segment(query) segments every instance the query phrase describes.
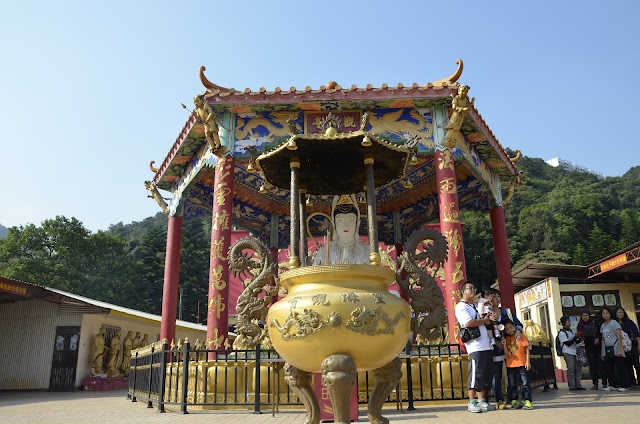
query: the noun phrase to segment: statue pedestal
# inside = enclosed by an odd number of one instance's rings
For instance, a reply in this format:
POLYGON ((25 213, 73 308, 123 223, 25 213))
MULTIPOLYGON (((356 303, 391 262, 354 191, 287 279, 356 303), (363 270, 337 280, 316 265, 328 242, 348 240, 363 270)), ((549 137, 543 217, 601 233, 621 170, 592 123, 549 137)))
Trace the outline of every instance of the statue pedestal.
POLYGON ((128 388, 128 383, 126 377, 88 377, 83 379, 83 383, 82 385, 84 391, 102 391, 123 390, 128 388))

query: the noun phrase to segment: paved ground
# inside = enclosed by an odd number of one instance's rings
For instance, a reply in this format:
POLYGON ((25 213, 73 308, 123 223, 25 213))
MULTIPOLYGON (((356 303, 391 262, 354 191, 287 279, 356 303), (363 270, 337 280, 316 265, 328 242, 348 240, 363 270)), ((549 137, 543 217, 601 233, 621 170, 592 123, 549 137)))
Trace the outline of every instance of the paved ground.
MULTIPOLYGON (((213 421, 217 424, 302 424, 305 414, 300 411, 282 410, 274 419, 268 409, 259 416, 248 411, 193 412, 186 416, 172 411, 160 415, 153 409, 147 409, 145 402, 132 403, 126 399, 126 392, 118 392, 34 393, 0 393, 0 423, 80 423, 103 424, 138 423, 209 423, 213 421)), ((514 423, 524 419, 528 423, 559 422, 563 424, 576 424, 613 422, 628 423, 640 422, 640 391, 618 392, 589 391, 569 392, 565 384, 560 384, 560 389, 545 393, 540 389, 534 390, 534 411, 508 410, 476 414, 467 413, 465 403, 424 403, 416 405, 416 411, 402 413, 389 407, 385 412, 391 423, 414 424, 432 422, 443 422, 459 424, 514 423)), ((368 422, 362 406, 360 421, 368 422)))

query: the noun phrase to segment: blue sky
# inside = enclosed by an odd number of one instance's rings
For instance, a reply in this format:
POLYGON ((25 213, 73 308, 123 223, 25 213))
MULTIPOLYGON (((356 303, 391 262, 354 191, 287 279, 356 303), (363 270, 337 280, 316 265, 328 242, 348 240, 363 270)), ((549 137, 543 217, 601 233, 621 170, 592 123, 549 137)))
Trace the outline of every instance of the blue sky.
POLYGON ((86 1, 4 1, 0 9, 0 176, 2 183, 0 223, 9 226, 37 223, 57 215, 74 216, 92 230, 105 229, 112 223, 138 221, 159 211, 154 201, 146 197, 143 181, 150 178, 149 161, 161 162, 188 116, 179 103, 189 104, 193 95, 204 91, 198 77, 199 65, 206 65, 209 80, 234 89, 319 86, 332 79, 343 85, 427 83, 453 73, 456 58, 462 58, 466 66, 460 82, 470 85, 477 107, 503 145, 543 159, 559 156, 615 177, 639 164, 638 136, 631 131, 640 96, 637 79, 640 58, 637 22, 640 2, 548 1, 526 2, 502 1, 479 2, 387 1, 247 1, 243 2, 185 1, 122 1, 94 2, 86 1))

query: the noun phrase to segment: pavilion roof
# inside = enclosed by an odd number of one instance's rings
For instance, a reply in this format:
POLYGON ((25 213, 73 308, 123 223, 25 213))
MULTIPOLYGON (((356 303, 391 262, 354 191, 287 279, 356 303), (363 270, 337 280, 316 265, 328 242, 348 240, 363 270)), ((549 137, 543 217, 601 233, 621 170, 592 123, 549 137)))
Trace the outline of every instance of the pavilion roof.
MULTIPOLYGON (((310 87, 268 90, 264 88, 239 90, 223 87, 210 82, 204 75, 204 66, 200 70, 200 78, 205 88, 204 98, 216 113, 230 113, 234 120, 244 116, 260 117, 268 114, 281 115, 292 111, 309 113, 326 112, 334 110, 434 110, 437 105, 451 106, 451 100, 460 85, 457 80, 463 70, 461 60, 458 69, 452 76, 424 84, 371 85, 343 87, 332 81, 316 89, 310 87)), ((487 194, 478 183, 478 173, 476 155, 492 174, 501 180, 503 189, 514 180, 517 170, 507 152, 476 108, 472 106, 460 130, 469 144, 466 160, 455 161, 462 206, 473 200, 472 208, 487 207, 487 194)), ((407 187, 403 179, 390 183, 378 192, 378 212, 390 214, 399 209, 413 216, 402 222, 425 219, 429 214, 437 214, 437 205, 431 200, 436 192, 433 171, 433 146, 419 154, 419 165, 410 167, 407 176, 414 187, 407 187), (422 203, 418 208, 410 208, 417 203, 422 203)), ((202 160, 206 145, 203 125, 191 113, 162 164, 155 171, 154 181, 158 188, 174 192, 186 185, 182 181, 190 173, 198 159, 202 160)), ((288 212, 288 190, 272 187, 265 193, 259 189, 263 180, 256 174, 246 172, 249 162, 255 160, 248 152, 244 153, 234 152, 236 180, 234 199, 245 205, 257 206, 256 214, 263 218, 270 213, 283 216, 288 212)), ((190 186, 192 191, 199 185, 198 193, 189 195, 190 200, 202 205, 210 204, 208 187, 213 185, 213 170, 204 168, 190 186)), ((261 148, 263 152, 278 148, 282 141, 282 128, 275 138, 261 148)), ((321 196, 313 199, 315 209, 324 210, 330 205, 330 197, 321 196)), ((213 167, 217 158, 212 157, 206 161, 213 167)), ((438 125, 433 114, 433 132, 438 125)), ((240 225, 254 232, 258 228, 240 225)), ((261 228, 266 224, 262 221, 257 226, 261 228)), ((456 158, 464 153, 458 151, 456 158)))

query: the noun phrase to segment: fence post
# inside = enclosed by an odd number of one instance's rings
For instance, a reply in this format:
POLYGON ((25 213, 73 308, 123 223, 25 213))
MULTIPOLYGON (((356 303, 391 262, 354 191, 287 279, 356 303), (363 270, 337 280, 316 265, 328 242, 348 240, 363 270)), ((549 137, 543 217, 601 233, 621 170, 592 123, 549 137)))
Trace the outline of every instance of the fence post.
POLYGON ((255 388, 254 405, 254 409, 253 414, 261 414, 260 407, 260 387, 261 383, 260 378, 260 346, 259 343, 256 347, 256 351, 255 374, 255 388))
MULTIPOLYGON (((413 396, 413 389, 412 372, 411 365, 412 359, 411 355, 412 347, 412 342, 410 339, 405 347, 405 353, 408 357, 406 359, 407 386, 408 392, 408 404, 407 411, 415 411, 413 396)), ((401 389, 399 395, 401 398, 401 389)))
POLYGON ((133 383, 132 388, 133 386, 132 395, 132 402, 137 402, 136 395, 136 389, 137 369, 138 357, 138 353, 136 350, 134 363, 133 378, 133 383))
POLYGON ((164 400, 166 379, 166 359, 168 344, 165 342, 163 342, 162 347, 161 357, 160 376, 159 397, 158 408, 157 412, 161 413, 165 412, 164 404, 164 400))
POLYGON ((153 367, 154 351, 155 347, 153 346, 152 345, 150 356, 149 372, 148 387, 148 403, 147 408, 153 408, 151 397, 152 383, 153 371, 153 367))
POLYGON ((187 340, 184 344, 183 355, 183 375, 182 388, 181 405, 180 414, 188 414, 187 409, 188 382, 189 378, 189 374, 188 370, 189 366, 189 354, 190 344, 187 340))

